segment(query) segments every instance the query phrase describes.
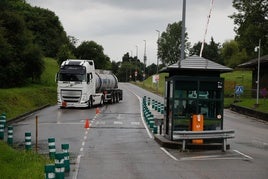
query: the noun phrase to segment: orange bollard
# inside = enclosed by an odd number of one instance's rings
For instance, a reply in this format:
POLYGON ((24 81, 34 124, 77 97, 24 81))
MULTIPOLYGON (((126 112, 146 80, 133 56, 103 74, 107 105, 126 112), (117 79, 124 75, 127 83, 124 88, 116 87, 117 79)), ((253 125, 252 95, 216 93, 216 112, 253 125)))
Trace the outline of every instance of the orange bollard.
MULTIPOLYGON (((192 131, 203 131, 204 125, 204 116, 200 114, 198 115, 193 115, 192 122, 192 131)), ((192 140, 192 143, 197 144, 203 144, 203 140, 201 139, 195 139, 197 140, 192 140)))
POLYGON ((84 128, 90 128, 90 123, 89 119, 86 119, 85 123, 84 128))

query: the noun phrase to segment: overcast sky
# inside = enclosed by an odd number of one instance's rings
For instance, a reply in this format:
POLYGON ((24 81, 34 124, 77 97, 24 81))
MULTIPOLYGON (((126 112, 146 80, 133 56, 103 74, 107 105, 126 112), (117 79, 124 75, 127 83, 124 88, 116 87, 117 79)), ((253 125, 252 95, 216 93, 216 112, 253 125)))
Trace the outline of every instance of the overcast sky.
MULTIPOLYGON (((111 61, 121 61, 123 55, 128 52, 134 56, 138 53, 139 59, 143 60, 145 43, 146 39, 146 46, 147 64, 156 63, 157 46, 156 42, 158 37, 156 30, 165 31, 168 24, 180 21, 182 18, 182 4, 183 0, 26 0, 33 6, 38 6, 53 11, 59 18, 64 28, 68 35, 73 36, 79 40, 79 44, 83 41, 88 41, 92 40, 103 46, 105 54, 111 58, 111 61)), ((227 40, 233 39, 235 35, 233 21, 228 16, 234 13, 235 9, 232 6, 232 0, 214 0, 214 3, 206 38, 206 42, 210 42, 212 36, 216 42, 222 43, 227 40)), ((188 0, 186 3, 186 29, 191 45, 203 40, 209 12, 211 0, 188 0)))

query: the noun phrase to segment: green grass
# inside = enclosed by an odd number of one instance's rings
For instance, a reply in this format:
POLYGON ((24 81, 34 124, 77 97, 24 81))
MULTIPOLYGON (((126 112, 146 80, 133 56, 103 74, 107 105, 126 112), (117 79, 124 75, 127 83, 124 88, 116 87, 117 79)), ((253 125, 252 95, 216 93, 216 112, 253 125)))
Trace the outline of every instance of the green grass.
POLYGON ((41 77, 41 82, 38 84, 33 84, 18 88, 0 89, 0 113, 5 112, 7 115, 7 120, 9 120, 20 115, 38 108, 45 105, 52 104, 56 104, 56 84, 54 80, 55 78, 54 76, 58 69, 58 66, 56 61, 50 58, 45 58, 45 70, 41 77))
POLYGON ((50 163, 49 159, 43 156, 36 154, 32 152, 28 152, 24 151, 16 150, 10 147, 2 141, 0 141, 0 178, 4 178, 9 179, 7 178, 26 179, 24 178, 35 179, 44 178, 44 168, 45 164, 50 163))
POLYGON ((251 71, 237 70, 235 71, 221 74, 221 77, 225 79, 225 85, 224 92, 226 97, 232 97, 234 93, 234 90, 236 85, 240 85, 244 87, 245 94, 244 95, 250 96, 252 85, 252 73, 251 71))
MULTIPOLYGON (((45 58, 45 70, 41 77, 40 83, 36 84, 31 84, 24 87, 4 89, 0 89, 0 113, 5 112, 7 115, 7 120, 9 120, 20 115, 38 108, 45 105, 52 104, 56 104, 56 84, 54 80, 55 73, 58 71, 58 67, 57 62, 53 59, 49 58, 45 58)), ((28 178, 35 179, 44 178, 44 170, 45 164, 50 162, 46 157, 39 155, 33 152, 27 152, 13 149, 6 144, 2 141, 0 141, 0 178, 12 178, 21 179, 28 178)))
POLYGON ((165 77, 169 76, 168 75, 168 73, 161 73, 160 75, 159 73, 159 78, 160 78, 158 87, 157 88, 157 84, 152 83, 152 76, 148 77, 145 81, 141 82, 134 83, 141 87, 146 89, 156 94, 158 94, 162 96, 164 96, 165 88, 165 77))

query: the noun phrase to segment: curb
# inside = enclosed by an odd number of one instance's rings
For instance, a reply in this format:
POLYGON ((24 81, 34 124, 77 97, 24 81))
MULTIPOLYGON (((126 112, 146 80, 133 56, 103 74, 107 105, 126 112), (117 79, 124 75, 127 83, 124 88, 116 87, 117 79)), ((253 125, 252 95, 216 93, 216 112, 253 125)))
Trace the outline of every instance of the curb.
POLYGON ((257 111, 252 109, 239 106, 232 104, 230 106, 230 110, 237 112, 241 114, 248 115, 246 116, 254 117, 258 119, 264 120, 264 121, 268 122, 268 113, 265 113, 257 111))
MULTIPOLYGON (((173 149, 179 149, 179 151, 182 147, 182 142, 175 141, 171 141, 167 139, 161 135, 157 134, 155 134, 154 137, 154 139, 161 147, 173 149)), ((194 150, 192 151, 201 150, 221 150, 222 148, 222 144, 220 143, 211 143, 197 144, 193 144, 189 143, 188 145, 187 143, 187 150, 194 150)), ((230 144, 227 144, 226 147, 227 150, 230 150, 230 144)))
POLYGON ((7 125, 10 125, 14 123, 22 121, 37 111, 41 110, 47 107, 52 106, 50 105, 45 105, 43 106, 42 106, 36 109, 29 112, 27 112, 23 114, 11 119, 7 121, 7 125))

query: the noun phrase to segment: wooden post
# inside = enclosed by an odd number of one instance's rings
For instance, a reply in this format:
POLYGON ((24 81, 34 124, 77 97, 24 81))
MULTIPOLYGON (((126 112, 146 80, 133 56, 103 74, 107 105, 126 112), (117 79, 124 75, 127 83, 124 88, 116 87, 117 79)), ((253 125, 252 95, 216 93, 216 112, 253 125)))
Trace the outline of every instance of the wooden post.
POLYGON ((38 151, 38 116, 36 116, 36 141, 35 148, 37 154, 38 151))

